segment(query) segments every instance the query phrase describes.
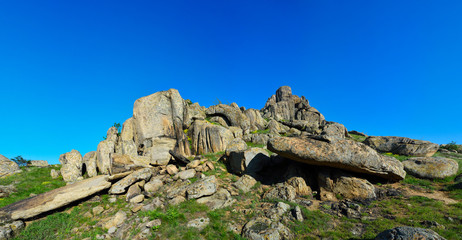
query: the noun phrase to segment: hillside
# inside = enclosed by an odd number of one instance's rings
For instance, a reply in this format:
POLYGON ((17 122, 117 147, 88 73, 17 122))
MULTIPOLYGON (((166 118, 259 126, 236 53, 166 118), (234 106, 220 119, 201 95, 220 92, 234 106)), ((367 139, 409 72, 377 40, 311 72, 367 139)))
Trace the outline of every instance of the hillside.
POLYGON ((60 155, 60 165, 16 168, 7 159, 2 160, 11 172, 0 179, 1 190, 0 207, 0 239, 411 239, 419 236, 423 239, 462 239, 462 154, 453 145, 443 146, 426 141, 390 136, 367 136, 357 131, 349 131, 342 124, 329 121, 304 98, 292 94, 290 87, 285 86, 278 89, 261 110, 249 109, 232 104, 219 104, 206 108, 181 97, 178 91, 172 89, 141 98, 135 101, 132 117, 123 123, 122 130, 117 125, 110 128, 105 139, 95 146, 96 151, 83 154, 76 150, 60 155))

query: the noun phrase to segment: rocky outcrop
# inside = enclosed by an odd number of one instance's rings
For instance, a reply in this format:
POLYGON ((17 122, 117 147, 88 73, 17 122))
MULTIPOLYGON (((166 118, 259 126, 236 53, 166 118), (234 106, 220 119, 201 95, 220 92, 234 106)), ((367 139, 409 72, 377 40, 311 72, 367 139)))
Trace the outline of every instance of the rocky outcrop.
POLYGON ((250 132, 258 130, 263 130, 265 129, 267 124, 265 120, 263 118, 260 112, 261 111, 259 111, 255 109, 248 109, 244 111, 245 116, 246 115, 250 122, 250 132))
POLYGON ((242 151, 233 151, 227 150, 227 161, 229 165, 232 172, 240 175, 244 173, 256 173, 262 170, 267 164, 270 160, 269 155, 266 150, 259 148, 252 148, 242 151))
POLYGON ((14 162, 10 160, 4 156, 0 154, 0 177, 3 177, 8 176, 21 171, 17 163, 14 162))
POLYGON ((104 175, 99 176, 87 179, 56 189, 50 191, 9 205, 0 209, 0 222, 7 222, 20 219, 28 219, 36 216, 42 213, 50 211, 67 205, 75 201, 85 198, 110 187, 112 185, 108 180, 108 176, 104 175))
POLYGON ((72 151, 61 155, 59 159, 59 160, 62 165, 62 167, 60 171, 64 181, 69 182, 73 182, 78 180, 82 175, 83 159, 79 151, 75 150, 72 150, 72 151))
POLYGON ((416 157, 403 161, 404 168, 407 173, 420 178, 437 179, 441 179, 452 176, 456 175, 459 168, 458 163, 454 160, 448 158, 438 157, 416 157))
POLYGON ((272 118, 278 121, 288 121, 303 120, 305 123, 305 129, 313 132, 317 131, 320 127, 324 125, 325 119, 323 115, 317 110, 309 105, 308 100, 305 99, 305 97, 300 97, 293 95, 290 87, 286 86, 281 86, 276 92, 276 94, 271 96, 267 101, 264 108, 261 110, 264 118, 272 118))
POLYGON ((195 120, 204 120, 206 117, 206 113, 205 115, 206 108, 202 106, 201 106, 197 103, 190 103, 192 104, 187 104, 184 110, 184 118, 183 127, 186 129, 188 129, 195 120))
POLYGON ((28 167, 48 167, 49 165, 47 161, 45 160, 30 160, 27 164, 28 167))
POLYGON ((96 163, 98 170, 101 174, 109 174, 111 173, 112 165, 112 156, 115 152, 115 142, 110 141, 108 140, 104 140, 99 143, 97 147, 96 159, 96 163))
POLYGON ((404 227, 397 227, 392 229, 386 230, 382 233, 378 234, 375 240, 400 240, 409 239, 430 240, 444 240, 446 239, 442 237, 432 230, 431 229, 427 229, 412 227, 402 226, 404 227))
POLYGON ((306 138, 296 138, 280 137, 271 139, 268 143, 268 149, 286 158, 312 165, 325 166, 348 170, 353 172, 369 174, 379 176, 383 178, 396 181, 404 179, 406 173, 401 162, 391 157, 381 155, 371 148, 363 144, 351 140, 343 139, 331 142, 320 139, 306 138))
POLYGON ((367 180, 355 177, 345 172, 339 170, 331 169, 324 169, 318 173, 318 184, 320 191, 320 196, 321 200, 326 201, 336 201, 338 196, 343 198, 361 200, 372 199, 376 198, 375 187, 367 180))
POLYGON ((217 104, 219 105, 210 106, 206 111, 207 116, 213 117, 214 116, 218 116, 223 118, 227 125, 228 126, 234 126, 239 127, 242 129, 243 133, 248 133, 250 128, 250 121, 246 115, 246 114, 242 113, 242 112, 240 108, 227 105, 223 104, 217 104))
POLYGON ((96 155, 97 151, 91 151, 87 153, 86 153, 83 158, 83 163, 85 164, 86 172, 90 178, 91 177, 97 176, 97 172, 96 155))
POLYGON ((153 94, 136 100, 134 105, 133 114, 133 120, 135 127, 135 144, 140 147, 142 156, 150 156, 152 164, 157 165, 166 165, 171 157, 168 151, 176 149, 181 155, 190 155, 188 142, 183 129, 184 115, 185 104, 178 91, 174 89, 169 89, 171 90, 159 92, 153 94))
POLYGON ((109 191, 110 194, 120 194, 125 193, 128 187, 129 187, 135 183, 142 180, 147 181, 151 178, 152 174, 152 172, 150 168, 143 168, 132 173, 120 180, 114 184, 112 186, 109 191))
POLYGON ((228 146, 234 138, 232 132, 224 127, 217 125, 212 124, 206 121, 200 120, 196 120, 192 125, 188 132, 191 139, 193 153, 198 154, 203 154, 213 152, 217 152, 226 150, 228 146))
POLYGON ((369 136, 363 143, 380 152, 389 152, 394 154, 410 156, 423 157, 428 157, 432 155, 438 151, 439 145, 428 141, 417 140, 404 137, 382 136, 369 136))

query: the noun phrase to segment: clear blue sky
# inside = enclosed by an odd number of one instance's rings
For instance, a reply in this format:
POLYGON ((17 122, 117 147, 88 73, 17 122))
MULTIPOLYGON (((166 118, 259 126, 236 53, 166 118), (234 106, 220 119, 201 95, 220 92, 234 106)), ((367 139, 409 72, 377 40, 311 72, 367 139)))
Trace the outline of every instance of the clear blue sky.
POLYGON ((306 96, 311 105, 323 113, 328 120, 342 123, 350 130, 359 130, 371 135, 387 135, 402 136, 442 143, 453 141, 462 143, 461 105, 462 71, 462 1, 307 1, 77 1, 17 1, 0 1, 0 153, 10 158, 19 155, 29 159, 44 159, 56 164, 60 154, 75 149, 84 154, 95 149, 113 122, 122 123, 132 115, 133 104, 136 99, 160 91, 176 87, 182 96, 207 107, 217 102, 235 102, 240 106, 260 109, 279 86, 290 85, 294 94, 306 96))

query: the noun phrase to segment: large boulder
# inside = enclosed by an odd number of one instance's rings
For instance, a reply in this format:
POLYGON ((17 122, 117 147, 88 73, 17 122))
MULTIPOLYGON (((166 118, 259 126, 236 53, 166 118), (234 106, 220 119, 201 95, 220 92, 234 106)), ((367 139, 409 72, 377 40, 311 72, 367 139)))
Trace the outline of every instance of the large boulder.
POLYGON ((250 131, 263 130, 265 129, 267 123, 266 122, 263 118, 259 110, 253 109, 248 109, 244 111, 245 116, 246 115, 250 122, 250 131))
POLYGON ((458 163, 454 160, 448 158, 438 157, 414 157, 402 162, 406 171, 406 172, 410 174, 421 178, 438 179, 442 179, 447 177, 454 176, 457 172, 459 168, 458 163))
POLYGON ((226 128, 219 125, 212 124, 206 121, 202 120, 196 120, 189 129, 188 134, 191 138, 192 148, 193 153, 198 154, 203 154, 213 152, 218 152, 226 150, 228 146, 234 138, 233 133, 226 128))
POLYGON ((30 160, 27 164, 28 167, 48 167, 49 165, 47 161, 45 160, 30 160))
POLYGON ((270 159, 269 155, 267 151, 261 148, 252 148, 242 151, 231 151, 227 152, 228 157, 227 158, 228 163, 232 172, 241 175, 239 174, 247 173, 251 174, 253 173, 257 173, 263 169, 267 165, 270 159))
POLYGON ((183 127, 186 129, 188 129, 195 120, 204 120, 206 117, 205 111, 206 111, 205 107, 201 106, 197 103, 190 103, 192 104, 187 104, 184 110, 184 118, 183 127))
POLYGON ((115 142, 107 140, 104 140, 99 143, 97 147, 96 160, 96 164, 99 172, 103 174, 109 174, 111 173, 112 163, 112 156, 115 152, 115 142))
POLYGON ((268 143, 268 149, 278 154, 283 157, 291 159, 300 162, 312 165, 325 166, 378 176, 387 179, 397 181, 404 179, 406 173, 401 162, 394 158, 382 155, 378 153, 373 149, 363 144, 351 140, 343 139, 331 142, 327 140, 310 138, 298 138, 281 137, 270 139, 268 143))
POLYGON ((85 165, 86 171, 89 177, 93 177, 97 175, 97 171, 96 156, 96 151, 91 151, 87 153, 86 153, 83 158, 83 162, 85 165))
POLYGON ((169 89, 171 90, 158 92, 153 94, 136 100, 134 104, 133 115, 133 120, 135 127, 135 143, 142 149, 141 154, 154 157, 152 160, 153 164, 163 165, 169 162, 170 156, 168 152, 177 148, 177 151, 183 155, 190 155, 189 146, 183 127, 185 103, 176 89, 169 89), (151 154, 155 152, 158 154, 151 154))
POLYGON ((290 86, 281 86, 276 92, 276 94, 271 96, 267 101, 263 109, 261 110, 264 118, 272 118, 278 121, 290 122, 300 120, 304 121, 306 126, 302 129, 313 133, 318 132, 320 127, 324 125, 325 119, 323 115, 319 111, 314 108, 310 106, 308 101, 304 96, 300 97, 293 95, 290 86))
POLYGON ((320 190, 320 194, 321 200, 326 201, 333 201, 337 200, 337 196, 341 196, 343 198, 361 200, 372 199, 376 198, 375 187, 367 180, 355 177, 347 173, 340 170, 332 169, 322 169, 318 174, 318 185, 320 190))
POLYGON ((62 177, 63 175, 63 180, 67 182, 73 182, 77 180, 78 178, 82 176, 83 159, 82 156, 79 151, 75 150, 70 150, 72 151, 61 155, 59 159, 59 160, 62 165, 61 172, 62 177))
POLYGON ((243 133, 247 133, 249 131, 250 127, 250 121, 246 115, 246 114, 242 113, 241 109, 235 106, 235 107, 229 105, 221 104, 217 104, 219 105, 210 106, 206 111, 207 116, 213 117, 214 116, 218 116, 223 118, 226 122, 227 126, 234 126, 239 127, 242 129, 243 133))
POLYGON ((0 177, 3 177, 8 176, 21 171, 17 163, 14 162, 10 160, 4 156, 0 154, 0 177))
POLYGON ((122 141, 134 141, 136 132, 135 131, 135 126, 134 122, 133 117, 131 117, 124 122, 123 125, 120 138, 121 138, 122 141))
POLYGON ((410 156, 423 157, 428 157, 432 155, 438 151, 439 145, 428 141, 418 140, 408 138, 404 137, 384 136, 369 136, 363 143, 367 145, 380 152, 389 152, 394 154, 410 156))
POLYGON ((392 229, 386 230, 377 235, 378 236, 374 239, 377 240, 405 240, 409 239, 409 240, 413 239, 424 240, 444 240, 446 239, 442 237, 432 230, 431 229, 427 229, 412 227, 404 226, 402 227, 397 227, 392 229))
POLYGON ((108 180, 108 175, 102 175, 83 180, 73 184, 46 192, 33 197, 16 202, 0 209, 0 223, 21 219, 28 219, 49 211, 60 208, 78 200, 85 198, 110 187, 112 185, 108 180))

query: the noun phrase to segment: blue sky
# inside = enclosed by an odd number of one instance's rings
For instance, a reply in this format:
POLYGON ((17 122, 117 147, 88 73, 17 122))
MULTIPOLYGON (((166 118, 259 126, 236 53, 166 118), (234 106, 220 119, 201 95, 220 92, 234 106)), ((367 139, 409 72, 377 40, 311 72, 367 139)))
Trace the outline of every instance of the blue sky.
POLYGON ((296 95, 304 95, 328 120, 342 123, 350 130, 359 130, 371 135, 385 135, 402 136, 442 143, 453 141, 462 143, 461 107, 462 51, 462 1, 214 1, 19 1, 0 1, 0 154, 10 157, 21 155, 28 159, 44 159, 56 164, 60 154, 75 149, 84 154, 95 149, 113 122, 122 123, 132 115, 133 104, 136 99, 160 91, 175 87, 183 97, 208 107, 220 101, 260 109, 279 86, 290 85, 296 95))

